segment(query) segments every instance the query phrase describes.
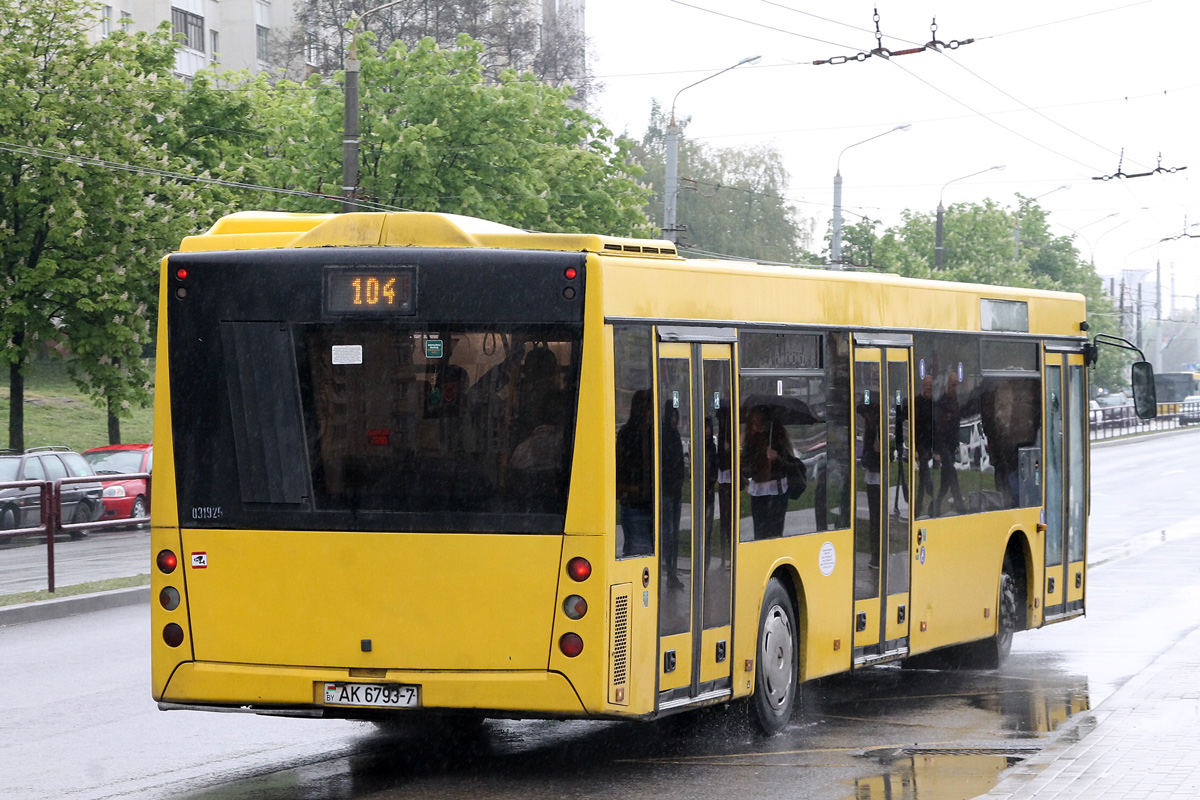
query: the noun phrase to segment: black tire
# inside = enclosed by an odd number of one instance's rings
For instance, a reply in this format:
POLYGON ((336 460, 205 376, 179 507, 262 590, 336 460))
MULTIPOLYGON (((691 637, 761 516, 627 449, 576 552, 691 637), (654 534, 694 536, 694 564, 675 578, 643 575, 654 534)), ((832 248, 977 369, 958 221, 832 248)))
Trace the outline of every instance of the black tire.
MULTIPOLYGON (((136 499, 131 509, 130 517, 134 519, 146 516, 146 505, 145 498, 139 495, 136 499)), ((143 525, 146 523, 136 523, 139 525, 143 525)))
POLYGON ((777 735, 785 728, 791 716, 799 694, 798 671, 798 630, 790 595, 778 579, 772 578, 765 593, 761 610, 756 657, 756 682, 752 702, 758 724, 766 735, 777 735))
POLYGON ((0 513, 0 530, 13 530, 16 526, 16 516, 14 510, 10 507, 6 507, 0 513))
POLYGON ((1019 619, 1017 571, 1010 557, 1006 556, 1003 564, 999 590, 997 633, 993 640, 995 655, 995 668, 999 667, 1007 658, 1011 651, 1014 633, 1022 627, 1019 619))
MULTIPOLYGON (((77 524, 85 524, 93 521, 91 506, 86 502, 82 501, 76 505, 72 515, 71 522, 77 524)), ((72 530, 69 537, 74 540, 82 539, 87 536, 88 531, 84 530, 72 530)))

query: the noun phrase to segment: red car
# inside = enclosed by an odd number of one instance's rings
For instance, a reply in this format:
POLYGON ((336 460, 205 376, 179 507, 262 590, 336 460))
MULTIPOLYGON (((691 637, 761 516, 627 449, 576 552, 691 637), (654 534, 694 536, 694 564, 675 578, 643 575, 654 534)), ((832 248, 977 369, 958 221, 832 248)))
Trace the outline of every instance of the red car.
POLYGON ((104 480, 105 475, 144 473, 152 473, 152 444, 119 444, 93 448, 81 454, 91 465, 97 475, 102 479, 104 511, 100 519, 120 519, 148 516, 149 501, 145 479, 104 480))

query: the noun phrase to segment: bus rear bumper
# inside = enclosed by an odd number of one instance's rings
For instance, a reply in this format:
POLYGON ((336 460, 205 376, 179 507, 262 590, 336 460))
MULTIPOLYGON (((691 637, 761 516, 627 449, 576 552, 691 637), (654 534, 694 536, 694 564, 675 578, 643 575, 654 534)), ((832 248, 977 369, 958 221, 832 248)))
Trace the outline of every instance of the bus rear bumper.
POLYGON ((561 673, 546 671, 431 671, 373 670, 369 677, 347 669, 272 666, 200 662, 179 664, 158 701, 161 710, 201 710, 331 718, 348 717, 372 717, 401 713, 406 710, 324 704, 325 683, 398 684, 419 686, 420 710, 470 712, 493 716, 584 718, 593 716, 587 712, 570 682, 561 673))

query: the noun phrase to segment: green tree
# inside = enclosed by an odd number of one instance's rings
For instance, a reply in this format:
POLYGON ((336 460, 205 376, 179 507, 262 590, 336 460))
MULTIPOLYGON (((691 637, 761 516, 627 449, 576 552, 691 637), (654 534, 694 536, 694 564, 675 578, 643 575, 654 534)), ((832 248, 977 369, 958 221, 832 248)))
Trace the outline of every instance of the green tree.
MULTIPOLYGON (((944 254, 942 270, 936 269, 936 214, 904 210, 899 223, 885 230, 873 244, 876 267, 905 276, 1077 292, 1087 297, 1089 331, 1118 334, 1119 328, 1111 299, 1104 295, 1102 282, 1091 264, 1082 259, 1071 238, 1050 233, 1046 212, 1032 200, 1018 195, 1017 210, 1010 210, 989 199, 980 204, 962 203, 951 206, 944 214, 944 254)), ((1125 352, 1105 348, 1096 367, 1094 383, 1104 386, 1123 386, 1130 358, 1125 352)))
MULTIPOLYGON (((463 35, 455 48, 444 49, 428 38, 411 49, 396 41, 381 57, 369 45, 361 47, 361 135, 358 198, 394 207, 465 214, 530 229, 647 236, 650 226, 641 210, 647 193, 634 179, 640 169, 628 163, 627 143, 618 141, 595 117, 569 104, 570 90, 548 86, 504 70, 495 82, 486 79, 481 61, 482 46, 463 35)), ((302 85, 282 82, 273 86, 260 76, 251 95, 267 138, 254 152, 256 176, 275 187, 338 195, 341 179, 343 97, 340 86, 314 74, 302 85)), ((328 200, 283 196, 277 205, 298 210, 331 210, 328 200)))
MULTIPOLYGON (((789 175, 777 150, 767 147, 712 149, 681 134, 679 146, 680 191, 677 200, 677 221, 687 229, 680 236, 680 244, 702 250, 770 262, 795 263, 809 259, 805 249, 811 238, 809 224, 785 198, 789 175)), ((656 101, 652 106, 648 128, 634 152, 636 160, 645 168, 647 179, 655 190, 647 209, 649 215, 661 229, 664 203, 662 189, 665 183, 665 139, 667 119, 656 101)), ((679 127, 686 128, 686 119, 679 127)))
POLYGON ((172 170, 202 168, 216 157, 210 126, 190 127, 188 122, 211 117, 218 97, 188 98, 184 84, 172 76, 176 46, 167 26, 151 34, 113 33, 95 44, 87 41, 94 5, 84 0, 50 0, 32 5, 14 0, 0 0, 0 176, 0 339, 9 368, 10 403, 9 447, 23 448, 24 370, 31 356, 47 343, 65 344, 73 377, 98 404, 119 413, 133 403, 148 400, 150 377, 142 354, 151 337, 157 299, 157 258, 216 212, 213 193, 170 177, 172 170))

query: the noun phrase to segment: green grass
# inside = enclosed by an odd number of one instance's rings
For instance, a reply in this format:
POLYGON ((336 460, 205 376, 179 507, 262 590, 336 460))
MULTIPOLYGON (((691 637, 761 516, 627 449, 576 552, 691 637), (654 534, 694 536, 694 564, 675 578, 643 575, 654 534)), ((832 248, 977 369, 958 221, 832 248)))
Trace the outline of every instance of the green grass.
MULTIPOLYGON (((65 365, 59 359, 36 359, 27 369, 25 376, 25 447, 64 445, 79 452, 94 447, 108 444, 107 413, 76 387, 67 374, 65 365)), ((135 408, 121 420, 121 440, 127 443, 151 442, 153 408, 135 408)), ((6 370, 0 384, 0 447, 9 447, 8 428, 10 394, 6 370)))
POLYGON ((93 593, 133 587, 149 585, 150 581, 149 573, 136 576, 95 581, 64 587, 58 587, 57 591, 53 593, 44 590, 31 592, 25 592, 0 596, 0 607, 93 593))

